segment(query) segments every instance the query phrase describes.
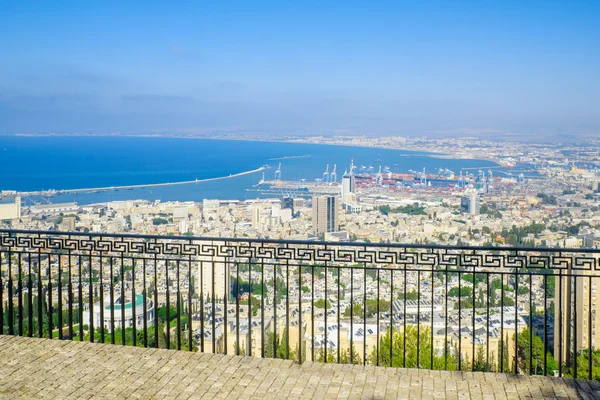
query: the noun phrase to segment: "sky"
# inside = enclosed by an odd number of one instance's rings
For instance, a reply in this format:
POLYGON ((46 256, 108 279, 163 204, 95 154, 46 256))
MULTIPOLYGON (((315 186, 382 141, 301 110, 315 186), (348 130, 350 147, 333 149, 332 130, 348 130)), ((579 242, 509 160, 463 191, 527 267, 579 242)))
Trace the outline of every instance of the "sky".
POLYGON ((313 135, 386 135, 589 134, 600 133, 600 1, 309 1, 100 1, 0 1, 0 133, 254 133, 313 135))

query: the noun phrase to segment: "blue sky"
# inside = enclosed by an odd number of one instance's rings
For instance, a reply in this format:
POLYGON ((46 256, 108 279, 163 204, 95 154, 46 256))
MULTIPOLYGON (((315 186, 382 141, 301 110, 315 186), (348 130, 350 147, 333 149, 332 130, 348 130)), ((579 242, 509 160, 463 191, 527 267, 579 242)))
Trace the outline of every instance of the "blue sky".
POLYGON ((135 2, 5 1, 0 3, 0 133, 31 132, 261 132, 291 134, 461 134, 497 132, 504 133, 600 133, 600 1, 516 1, 432 2, 428 1, 234 2, 135 2))

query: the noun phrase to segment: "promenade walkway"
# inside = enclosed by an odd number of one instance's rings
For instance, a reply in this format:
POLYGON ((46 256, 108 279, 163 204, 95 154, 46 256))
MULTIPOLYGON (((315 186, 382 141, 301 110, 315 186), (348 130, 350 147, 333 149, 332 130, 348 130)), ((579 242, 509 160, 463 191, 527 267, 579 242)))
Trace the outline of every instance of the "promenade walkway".
POLYGON ((243 398, 278 399, 289 398, 412 399, 551 399, 600 399, 600 386, 599 382, 577 381, 566 379, 507 375, 503 374, 448 372, 309 363, 298 365, 290 361, 172 351, 8 336, 0 336, 0 399, 36 398, 69 399, 101 398, 114 399, 184 399, 243 398))

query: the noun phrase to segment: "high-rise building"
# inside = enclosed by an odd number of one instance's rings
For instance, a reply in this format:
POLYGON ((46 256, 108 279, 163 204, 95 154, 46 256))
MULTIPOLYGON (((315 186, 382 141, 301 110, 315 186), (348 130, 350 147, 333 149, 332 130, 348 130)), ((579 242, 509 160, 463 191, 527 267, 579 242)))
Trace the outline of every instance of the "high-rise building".
POLYGON ((327 232, 334 232, 339 231, 339 210, 338 199, 334 196, 314 196, 312 202, 312 219, 313 231, 317 234, 323 234, 327 232))
POLYGON ((461 207, 462 211, 471 215, 478 215, 480 211, 480 200, 477 191, 472 191, 465 194, 461 199, 461 207))
POLYGON ((255 205, 252 206, 252 224, 255 228, 259 225, 261 217, 261 207, 255 204, 255 205))
POLYGON ((353 175, 347 174, 349 175, 344 175, 342 178, 342 190, 341 194, 344 201, 351 195, 355 193, 355 176, 353 175))
POLYGON ((600 313, 597 308, 597 304, 600 304, 600 280, 593 276, 587 271, 569 269, 569 276, 555 277, 555 284, 554 309, 555 313, 554 324, 554 356, 557 361, 568 365, 572 364, 574 355, 589 348, 596 349, 600 348, 600 313))
POLYGON ((186 234, 189 232, 190 228, 190 226, 187 220, 185 219, 181 219, 179 222, 179 233, 182 234, 186 234))
MULTIPOLYGON (((210 297, 208 298, 223 299, 230 293, 230 263, 224 256, 199 256, 197 284, 198 284, 198 292, 202 294, 203 298, 210 297)), ((224 245, 226 243, 212 242, 214 246, 224 245)))
POLYGON ((263 228, 262 220, 263 222, 262 213, 262 208, 259 204, 254 204, 252 207, 252 224, 253 228, 260 232, 262 232, 262 226, 263 228))
POLYGON ((355 198, 356 185, 354 173, 354 164, 352 159, 349 173, 345 173, 342 179, 342 188, 341 192, 342 202, 347 203, 354 202, 355 198))

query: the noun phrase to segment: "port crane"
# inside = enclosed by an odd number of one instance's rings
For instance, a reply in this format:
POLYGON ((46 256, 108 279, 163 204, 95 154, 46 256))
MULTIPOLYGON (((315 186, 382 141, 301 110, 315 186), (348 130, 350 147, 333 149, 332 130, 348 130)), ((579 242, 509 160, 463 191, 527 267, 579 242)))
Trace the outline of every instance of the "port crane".
POLYGON ((333 170, 330 175, 330 182, 334 182, 334 184, 337 180, 336 165, 335 163, 333 169, 333 170))
POLYGON ((424 166, 422 173, 421 172, 419 179, 420 177, 420 183, 424 186, 428 185, 427 184, 427 181, 426 170, 424 166))
POLYGON ((486 178, 485 181, 485 190, 487 194, 492 194, 494 189, 492 184, 493 180, 492 170, 490 169, 488 169, 488 173, 486 178))
POLYGON ((462 188, 466 186, 466 180, 463 176, 463 171, 461 170, 459 174, 458 187, 462 188))
POLYGON ((381 164, 379 167, 378 173, 376 175, 376 181, 377 185, 382 185, 383 181, 382 170, 381 164))
POLYGON ((325 172, 323 174, 322 182, 324 183, 329 182, 329 164, 327 164, 325 172))

